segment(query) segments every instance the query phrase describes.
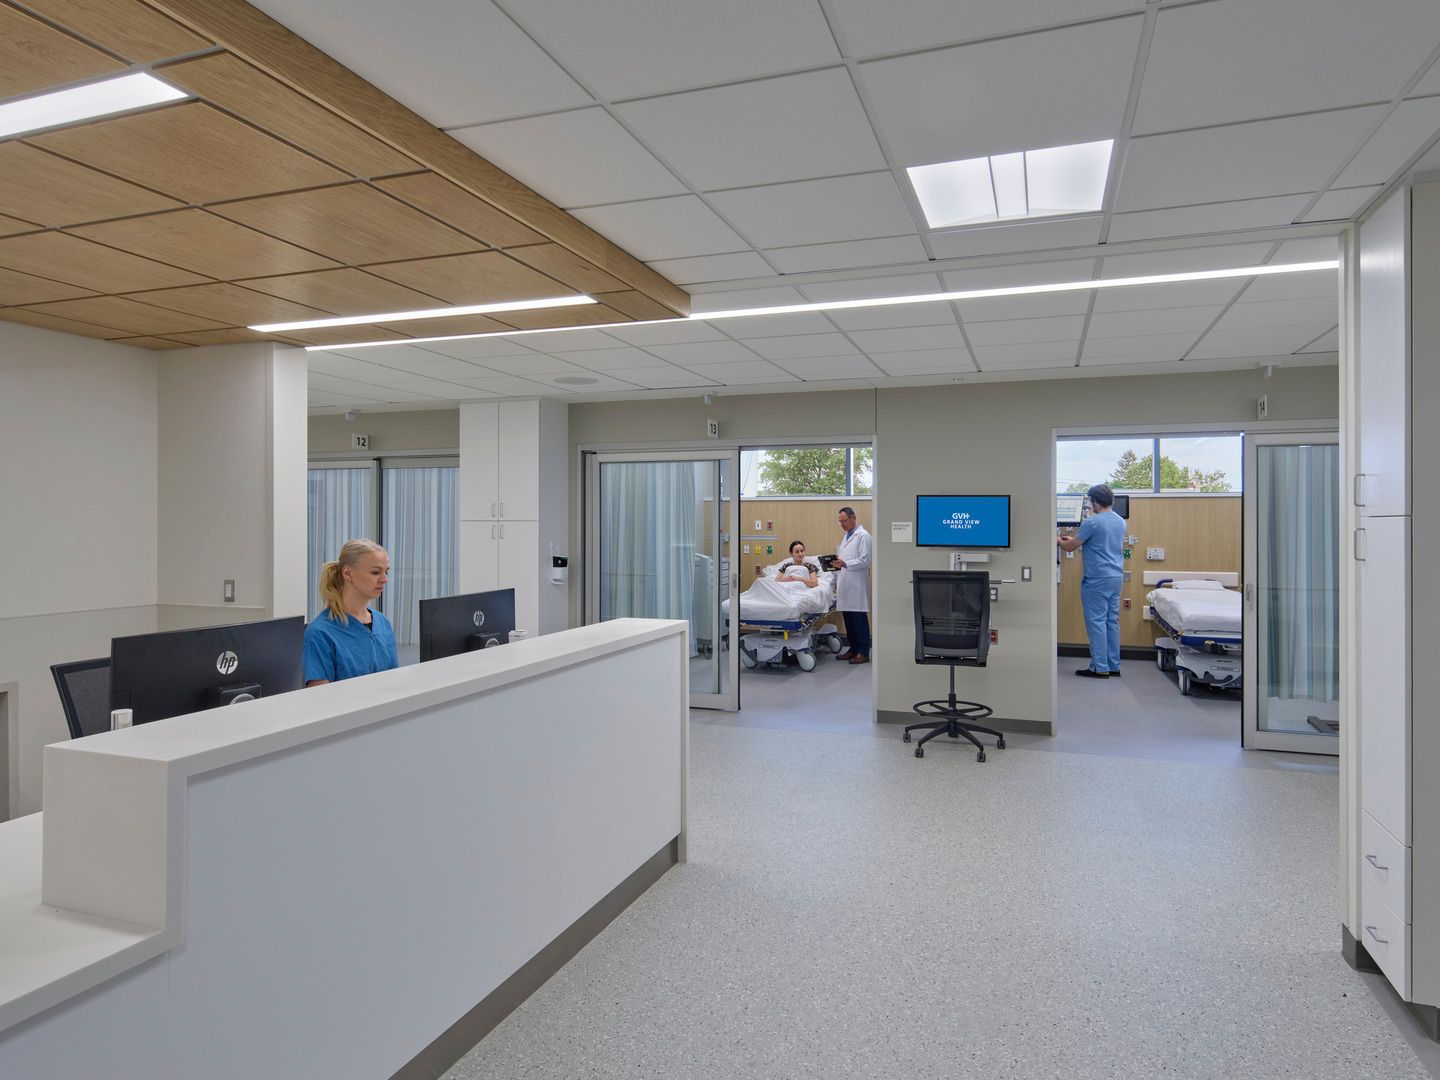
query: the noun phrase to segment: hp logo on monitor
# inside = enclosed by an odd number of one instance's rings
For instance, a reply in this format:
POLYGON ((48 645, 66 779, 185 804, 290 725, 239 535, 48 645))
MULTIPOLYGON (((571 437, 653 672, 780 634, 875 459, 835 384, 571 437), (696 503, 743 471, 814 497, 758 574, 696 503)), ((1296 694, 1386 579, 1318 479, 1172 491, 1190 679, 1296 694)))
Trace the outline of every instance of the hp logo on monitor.
POLYGON ((484 610, 478 610, 473 613, 473 622, 477 628, 483 626, 486 617, 484 610))
POLYGON ((238 668, 238 657, 235 652, 227 650, 220 655, 217 660, 216 667, 220 674, 229 676, 238 668))

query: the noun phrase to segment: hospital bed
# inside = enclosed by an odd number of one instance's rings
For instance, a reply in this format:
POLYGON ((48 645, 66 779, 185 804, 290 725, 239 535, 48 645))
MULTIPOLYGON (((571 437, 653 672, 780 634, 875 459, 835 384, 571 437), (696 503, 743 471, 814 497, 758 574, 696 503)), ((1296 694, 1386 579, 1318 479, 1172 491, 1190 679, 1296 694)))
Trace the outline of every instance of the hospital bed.
MULTIPOLYGON (((749 669, 761 664, 782 665, 792 654, 803 671, 812 671, 816 665, 816 648, 827 648, 835 654, 841 651, 839 633, 833 626, 821 627, 833 609, 835 597, 835 572, 819 572, 820 585, 813 588, 799 582, 781 582, 769 573, 757 579, 739 598, 740 609, 737 621, 740 633, 741 662, 749 669)), ((732 612, 730 598, 722 602, 722 616, 729 626, 732 612)))
POLYGON ((1238 575, 1194 572, 1146 572, 1144 584, 1156 586, 1147 595, 1149 616, 1167 635, 1156 639, 1156 665, 1163 671, 1175 671, 1180 692, 1188 697, 1197 683, 1220 689, 1239 690, 1242 684, 1243 611, 1241 594, 1226 587, 1227 583, 1238 585, 1238 575))

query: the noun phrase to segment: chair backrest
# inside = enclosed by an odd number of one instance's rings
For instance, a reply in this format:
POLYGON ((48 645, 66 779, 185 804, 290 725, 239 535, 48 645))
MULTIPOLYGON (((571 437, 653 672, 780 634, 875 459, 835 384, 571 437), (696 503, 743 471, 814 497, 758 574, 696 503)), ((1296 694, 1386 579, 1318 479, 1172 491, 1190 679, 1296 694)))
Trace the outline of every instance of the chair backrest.
POLYGON ((72 739, 111 730, 110 716, 111 664, 109 656, 97 659, 58 664, 51 667, 72 739))
POLYGON ((915 627, 915 659, 917 663, 938 663, 981 665, 985 663, 990 644, 989 623, 990 590, 988 573, 980 571, 942 571, 918 570, 913 572, 913 604, 915 627))

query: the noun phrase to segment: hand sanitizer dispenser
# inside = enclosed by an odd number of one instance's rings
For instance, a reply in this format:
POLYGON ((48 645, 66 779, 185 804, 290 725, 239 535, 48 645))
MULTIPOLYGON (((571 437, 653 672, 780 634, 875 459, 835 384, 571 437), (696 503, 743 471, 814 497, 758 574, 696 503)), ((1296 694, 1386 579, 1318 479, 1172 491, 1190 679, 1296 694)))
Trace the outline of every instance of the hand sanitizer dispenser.
POLYGON ((568 581, 568 557, 555 555, 552 559, 552 565, 550 573, 550 581, 557 585, 565 585, 568 581))

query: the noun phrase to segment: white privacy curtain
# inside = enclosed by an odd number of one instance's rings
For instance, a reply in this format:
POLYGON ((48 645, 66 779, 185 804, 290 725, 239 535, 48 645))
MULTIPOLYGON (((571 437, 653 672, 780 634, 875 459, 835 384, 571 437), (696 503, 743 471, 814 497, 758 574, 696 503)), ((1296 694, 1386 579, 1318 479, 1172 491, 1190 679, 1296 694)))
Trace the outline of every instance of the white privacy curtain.
POLYGON ((371 527, 372 469, 367 467, 310 468, 308 472, 308 530, 307 555, 308 577, 307 620, 312 620, 324 608, 318 592, 319 572, 325 563, 334 559, 345 542, 354 538, 367 538, 371 527))
POLYGON ((1257 479, 1268 496, 1260 501, 1258 524, 1263 584, 1259 648, 1264 650, 1265 693, 1274 698, 1334 702, 1339 697, 1339 449, 1335 444, 1259 446, 1257 479))
POLYGON ((697 473, 715 467, 707 462, 603 463, 600 476, 601 527, 600 618, 640 617, 690 620, 694 642, 694 568, 700 500, 697 473))
POLYGON ((458 467, 383 467, 382 471, 382 542, 389 555, 392 569, 383 604, 399 645, 418 644, 418 603, 423 599, 452 595, 458 591, 458 467))

